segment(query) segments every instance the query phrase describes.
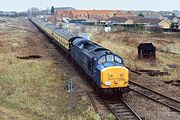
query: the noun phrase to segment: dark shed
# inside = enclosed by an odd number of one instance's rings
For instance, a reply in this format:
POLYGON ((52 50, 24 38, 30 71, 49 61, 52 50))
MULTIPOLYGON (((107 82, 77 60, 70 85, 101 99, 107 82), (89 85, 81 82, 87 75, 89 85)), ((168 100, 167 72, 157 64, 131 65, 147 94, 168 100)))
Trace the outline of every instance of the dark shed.
POLYGON ((139 43, 138 50, 138 58, 141 59, 145 58, 148 59, 155 59, 156 57, 156 47, 151 43, 141 43, 140 45, 139 43))

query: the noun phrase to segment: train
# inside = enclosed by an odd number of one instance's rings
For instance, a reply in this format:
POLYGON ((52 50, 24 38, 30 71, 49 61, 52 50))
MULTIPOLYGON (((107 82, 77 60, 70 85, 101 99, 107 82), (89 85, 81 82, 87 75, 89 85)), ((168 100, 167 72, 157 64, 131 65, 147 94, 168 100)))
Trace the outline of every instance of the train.
POLYGON ((125 93, 130 90, 129 89, 129 70, 125 67, 123 59, 118 55, 114 53, 110 50, 101 46, 94 42, 74 34, 66 30, 58 28, 58 27, 41 19, 40 19, 33 17, 29 17, 29 20, 39 29, 45 34, 49 37, 51 38, 51 40, 61 47, 64 52, 78 65, 83 72, 89 79, 88 79, 98 90, 104 94, 108 94, 125 93))

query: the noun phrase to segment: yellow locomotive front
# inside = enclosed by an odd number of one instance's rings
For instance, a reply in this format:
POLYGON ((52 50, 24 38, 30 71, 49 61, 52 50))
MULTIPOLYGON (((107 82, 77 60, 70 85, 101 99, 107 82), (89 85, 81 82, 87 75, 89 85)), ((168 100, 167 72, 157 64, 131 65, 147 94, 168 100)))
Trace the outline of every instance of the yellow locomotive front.
POLYGON ((129 85, 128 83, 129 79, 129 71, 124 65, 123 59, 120 57, 116 55, 112 54, 108 54, 101 56, 98 61, 98 65, 97 67, 100 71, 100 79, 99 86, 102 90, 119 91, 126 91, 129 85))
POLYGON ((103 69, 101 72, 101 88, 127 88, 128 86, 129 75, 128 70, 127 68, 120 66, 111 66, 113 67, 108 67, 103 69))

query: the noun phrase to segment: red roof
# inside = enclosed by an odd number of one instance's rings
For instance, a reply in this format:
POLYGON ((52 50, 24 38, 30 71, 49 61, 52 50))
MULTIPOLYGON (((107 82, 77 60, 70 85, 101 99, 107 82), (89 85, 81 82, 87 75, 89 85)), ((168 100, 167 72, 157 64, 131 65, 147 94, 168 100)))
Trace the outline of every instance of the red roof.
POLYGON ((73 15, 74 16, 81 16, 81 15, 93 17, 107 17, 105 18, 110 17, 114 17, 112 16, 121 17, 125 17, 132 16, 134 15, 126 12, 123 12, 119 10, 58 10, 57 9, 56 14, 60 15, 61 14, 68 14, 68 13, 73 15))
POLYGON ((66 11, 64 10, 56 10, 56 14, 60 14, 59 15, 64 13, 66 11))

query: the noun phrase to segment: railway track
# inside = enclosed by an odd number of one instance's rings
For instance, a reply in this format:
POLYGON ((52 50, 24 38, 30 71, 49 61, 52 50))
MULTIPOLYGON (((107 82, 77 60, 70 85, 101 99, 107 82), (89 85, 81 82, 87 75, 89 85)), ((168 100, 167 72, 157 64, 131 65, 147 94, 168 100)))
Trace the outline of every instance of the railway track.
MULTIPOLYGON (((140 116, 138 116, 138 114, 133 111, 124 100, 120 99, 109 99, 107 100, 102 98, 95 93, 91 94, 88 94, 88 98, 89 97, 93 107, 96 112, 99 113, 99 106, 103 106, 108 107, 108 108, 115 116, 118 120, 142 120, 140 116), (97 103, 99 104, 97 108, 97 103)), ((104 118, 102 114, 104 113, 100 113, 101 119, 105 119, 104 118)))
POLYGON ((120 99, 121 100, 117 100, 107 101, 106 104, 109 108, 114 114, 118 120, 123 120, 121 119, 126 120, 142 120, 140 116, 136 115, 138 114, 134 112, 128 105, 124 100, 120 99))
POLYGON ((134 82, 130 81, 129 84, 130 82, 130 90, 131 90, 144 96, 154 101, 164 105, 175 111, 180 112, 180 101, 178 101, 172 98, 166 96, 162 94, 152 90, 148 88, 138 84, 134 82))

